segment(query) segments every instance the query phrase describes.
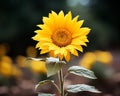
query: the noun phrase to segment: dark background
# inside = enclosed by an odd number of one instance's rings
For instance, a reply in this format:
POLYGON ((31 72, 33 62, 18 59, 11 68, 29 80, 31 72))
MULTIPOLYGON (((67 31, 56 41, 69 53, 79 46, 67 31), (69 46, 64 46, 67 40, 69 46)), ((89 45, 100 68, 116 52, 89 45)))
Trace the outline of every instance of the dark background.
POLYGON ((58 13, 62 9, 66 14, 68 11, 72 11, 73 15, 73 17, 77 15, 80 15, 79 19, 84 19, 85 21, 83 26, 87 26, 91 28, 91 32, 88 36, 90 42, 85 50, 89 51, 98 49, 101 50, 118 50, 120 47, 120 37, 119 39, 120 34, 119 30, 120 30, 119 24, 120 20, 119 9, 119 5, 118 1, 104 0, 0 0, 0 43, 7 43, 9 46, 10 51, 9 51, 8 55, 14 57, 18 54, 25 54, 25 49, 26 51, 27 46, 31 45, 35 46, 36 42, 31 39, 35 34, 34 32, 37 28, 36 26, 37 24, 42 23, 42 17, 44 16, 48 16, 48 13, 52 10, 58 13), (82 1, 84 4, 84 1, 89 1, 88 5, 77 4, 75 5, 70 5, 68 2, 70 1, 82 1))
MULTIPOLYGON (((112 52, 113 58, 114 59, 110 68, 112 68, 113 69, 115 73, 111 75, 110 79, 106 80, 106 81, 99 79, 98 78, 98 83, 94 82, 95 87, 103 91, 103 95, 101 94, 96 95, 89 93, 84 93, 73 95, 76 96, 86 96, 98 96, 120 96, 120 30, 120 24, 119 5, 120 5, 117 0, 116 1, 110 0, 0 0, 0 45, 5 44, 6 45, 8 49, 8 53, 4 55, 7 55, 11 57, 14 62, 17 55, 26 55, 26 50, 28 46, 35 46, 36 42, 30 38, 36 34, 33 32, 39 28, 35 25, 42 23, 42 17, 44 16, 48 16, 52 9, 54 12, 59 13, 62 9, 65 13, 65 15, 68 11, 72 11, 74 17, 79 14, 79 19, 83 19, 85 20, 83 26, 91 28, 91 32, 88 36, 89 41, 87 48, 85 46, 83 54, 88 51, 101 50, 105 51, 112 52)), ((24 74, 25 76, 32 77, 31 81, 27 80, 22 80, 23 83, 19 82, 17 86, 16 87, 20 89, 17 92, 15 89, 9 88, 9 89, 11 93, 18 92, 17 95, 11 95, 14 96, 37 96, 37 94, 33 94, 33 89, 35 84, 32 79, 35 77, 31 75, 30 75, 26 72, 28 74, 25 74, 25 70, 22 70, 24 74), (24 88, 29 87, 32 88, 26 91, 24 88), (20 87, 23 86, 22 88, 20 87)), ((104 73, 103 69, 108 70, 109 68, 104 69, 104 65, 99 71, 100 71, 100 76, 104 73)), ((71 76, 70 76, 70 80, 75 82, 80 80, 75 78, 71 76)), ((77 64, 77 63, 80 58, 75 57, 73 61, 73 62, 77 64)), ((1 90, 2 88, 1 87, 0 92, 2 92, 1 90)), ((72 95, 74 94, 70 95, 68 96, 74 96, 72 95)), ((10 96, 8 95, 3 95, 6 96, 10 96)), ((105 77, 104 74, 103 77, 105 77)), ((12 82, 14 82, 13 79, 12 82)), ((85 80, 82 81, 85 82, 85 80)), ((9 80, 8 81, 11 83, 9 80)))

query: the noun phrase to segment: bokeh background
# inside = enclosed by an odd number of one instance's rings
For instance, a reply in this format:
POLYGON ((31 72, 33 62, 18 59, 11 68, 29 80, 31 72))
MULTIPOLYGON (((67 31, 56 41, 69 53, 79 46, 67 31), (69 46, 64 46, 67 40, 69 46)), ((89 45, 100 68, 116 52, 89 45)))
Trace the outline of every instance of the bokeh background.
MULTIPOLYGON (((97 55, 90 55, 90 57, 97 56, 98 60, 94 61, 89 69, 94 70, 97 76, 98 76, 98 80, 94 81, 90 81, 85 79, 85 78, 80 80, 80 83, 87 83, 93 85, 103 92, 100 94, 96 94, 85 92, 80 93, 76 94, 69 94, 69 96, 120 96, 120 29, 120 25, 119 5, 118 1, 104 0, 0 0, 0 96, 37 96, 37 93, 34 92, 34 85, 40 80, 47 79, 44 67, 44 63, 41 67, 38 63, 42 62, 30 62, 30 66, 24 64, 27 62, 25 61, 26 57, 39 57, 39 50, 34 49, 36 42, 31 39, 35 34, 34 31, 39 28, 35 25, 42 23, 42 16, 48 16, 48 13, 52 10, 58 13, 62 9, 66 14, 69 10, 73 13, 73 17, 80 15, 79 19, 85 19, 83 26, 87 26, 92 29, 88 37, 90 42, 87 44, 88 46, 84 48, 84 52, 79 54, 81 55, 78 57, 73 56, 70 62, 71 65, 78 64, 79 66, 83 58, 85 53, 90 52, 97 54, 99 53, 98 50, 103 52, 107 52, 111 55, 105 58, 103 54, 101 58, 97 55), (109 61, 109 64, 99 62, 99 58, 109 61), (33 66, 37 63, 37 67, 33 66), (40 67, 44 70, 37 68, 40 67)), ((66 84, 73 83, 78 83, 79 81, 73 79, 75 76, 70 75, 66 81, 66 84)), ((91 62, 91 58, 87 60, 91 62)), ((49 91, 48 88, 49 87, 45 88, 49 91)), ((44 57, 45 55, 41 55, 44 57)))

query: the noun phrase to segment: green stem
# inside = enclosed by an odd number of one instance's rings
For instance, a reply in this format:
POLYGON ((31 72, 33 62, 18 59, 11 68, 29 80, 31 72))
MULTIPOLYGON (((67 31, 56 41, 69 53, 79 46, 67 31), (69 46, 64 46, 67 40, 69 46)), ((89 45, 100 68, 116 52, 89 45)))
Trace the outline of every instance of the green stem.
POLYGON ((59 76, 60 88, 61 91, 60 92, 61 96, 64 96, 64 80, 62 70, 62 68, 59 72, 59 76))

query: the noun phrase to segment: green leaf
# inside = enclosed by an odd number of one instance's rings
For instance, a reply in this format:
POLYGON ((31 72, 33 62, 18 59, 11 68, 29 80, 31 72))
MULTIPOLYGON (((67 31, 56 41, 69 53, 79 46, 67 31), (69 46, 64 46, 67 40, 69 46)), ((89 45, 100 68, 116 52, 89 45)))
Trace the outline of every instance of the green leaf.
POLYGON ((51 58, 47 58, 46 61, 47 75, 49 77, 56 74, 66 63, 65 61, 59 61, 59 59, 58 58, 54 58, 50 57, 51 58))
POLYGON ((81 66, 73 66, 69 68, 68 71, 70 73, 72 73, 76 75, 85 77, 91 79, 97 79, 95 75, 94 76, 94 72, 85 68, 81 66))
POLYGON ((55 94, 51 94, 43 93, 38 93, 38 96, 55 96, 55 94))
POLYGON ((50 83, 54 83, 54 81, 52 80, 45 80, 40 82, 36 85, 35 86, 35 90, 39 89, 37 88, 43 86, 46 84, 50 83))
POLYGON ((31 60, 40 61, 45 61, 47 59, 45 58, 36 58, 28 57, 27 60, 31 60))
POLYGON ((77 84, 75 85, 68 85, 67 90, 68 92, 75 93, 85 91, 96 93, 101 93, 101 91, 97 90, 94 86, 90 86, 85 84, 77 84))
POLYGON ((46 58, 46 62, 49 62, 47 63, 52 62, 50 63, 55 62, 59 62, 59 58, 49 57, 50 58, 46 58))

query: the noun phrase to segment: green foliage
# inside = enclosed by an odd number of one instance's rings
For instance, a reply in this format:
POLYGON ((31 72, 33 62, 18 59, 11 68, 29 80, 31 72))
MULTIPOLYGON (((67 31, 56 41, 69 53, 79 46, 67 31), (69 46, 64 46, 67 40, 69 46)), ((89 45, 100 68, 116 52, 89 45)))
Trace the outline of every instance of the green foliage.
POLYGON ((55 96, 55 94, 50 94, 42 93, 38 93, 38 96, 55 96))
POLYGON ((73 66, 69 68, 68 71, 70 73, 72 73, 76 75, 85 77, 91 79, 96 79, 96 76, 95 76, 93 71, 87 69, 81 66, 73 66))
POLYGON ((35 86, 35 90, 39 89, 37 88, 43 86, 46 84, 50 83, 54 83, 54 81, 49 80, 45 80, 40 82, 35 86))
MULTIPOLYGON (((60 73, 59 74, 60 89, 59 86, 55 84, 53 80, 46 80, 39 82, 35 87, 36 92, 37 90, 37 89, 41 87, 47 85, 45 84, 50 84, 54 85, 57 89, 58 91, 61 95, 62 96, 67 96, 68 93, 66 93, 66 95, 64 93, 64 87, 63 87, 65 76, 66 78, 69 74, 70 73, 80 76, 85 77, 91 79, 97 79, 97 78, 94 74, 94 72, 85 68, 81 66, 72 66, 68 68, 67 72, 68 73, 63 76, 62 71, 61 71, 64 65, 65 67, 66 63, 65 61, 60 61, 59 58, 56 58, 50 57, 48 58, 28 58, 27 60, 45 61, 46 62, 47 74, 48 77, 55 75, 56 73, 60 73)), ((94 86, 91 86, 83 84, 78 84, 74 85, 71 85, 67 86, 67 90, 66 91, 68 92, 75 93, 83 91, 87 91, 97 93, 101 93, 101 92, 97 90, 94 86)), ((38 96, 55 96, 55 94, 42 93, 38 93, 38 96)))
POLYGON ((75 85, 68 85, 67 90, 68 92, 75 93, 85 91, 97 93, 101 93, 101 92, 97 90, 94 86, 91 86, 83 84, 77 84, 75 85))
POLYGON ((43 58, 36 58, 28 57, 27 60, 31 60, 40 61, 45 61, 47 59, 43 58))
POLYGON ((48 78, 49 77, 56 74, 66 63, 67 62, 62 61, 58 61, 60 60, 55 58, 49 57, 51 58, 47 58, 46 62, 47 74, 48 78))

